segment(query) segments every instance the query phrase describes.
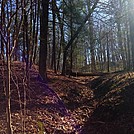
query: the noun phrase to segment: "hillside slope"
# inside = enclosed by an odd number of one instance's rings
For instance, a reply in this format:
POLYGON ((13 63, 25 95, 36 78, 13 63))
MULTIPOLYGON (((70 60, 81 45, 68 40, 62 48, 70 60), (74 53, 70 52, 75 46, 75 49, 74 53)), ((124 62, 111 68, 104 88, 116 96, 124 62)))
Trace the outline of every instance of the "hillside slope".
MULTIPOLYGON (((38 70, 37 66, 33 66, 29 71, 29 80, 27 81, 25 73, 25 65, 20 62, 12 62, 11 81, 11 103, 12 119, 12 123, 14 134, 19 134, 23 133, 32 134, 36 134, 42 131, 48 134, 71 133, 80 133, 80 130, 86 119, 91 113, 92 109, 91 105, 89 100, 92 98, 92 91, 87 88, 83 83, 79 83, 76 79, 70 79, 66 77, 58 75, 55 75, 52 71, 48 71, 48 84, 44 83, 38 76, 38 70), (90 103, 89 107, 86 103, 90 103), (26 126, 24 130, 24 125, 26 126), (82 104, 85 103, 85 105, 82 104), (26 92, 26 97, 25 95, 26 92)), ((4 86, 6 83, 6 67, 1 65, 0 75, 1 73, 0 82, 0 107, 1 105, 0 112, 0 134, 6 134, 6 113, 5 108, 6 110, 5 103, 6 99, 4 90, 4 86)))
MULTIPOLYGON (((25 76, 25 65, 20 62, 15 62, 12 64, 11 79, 11 97, 12 123, 14 134, 21 134, 25 132, 27 134, 37 134, 43 132, 47 134, 133 134, 134 132, 134 75, 132 72, 126 73, 119 73, 107 74, 103 76, 99 76, 77 77, 68 78, 60 75, 61 74, 54 74, 52 70, 48 70, 48 84, 44 83, 38 76, 38 67, 34 66, 30 69, 29 74, 29 83, 25 76), (24 96, 26 91, 26 97, 24 96), (24 130, 24 125, 26 126, 24 130)), ((5 100, 6 100, 3 87, 6 82, 6 69, 4 69, 5 66, 0 65, 0 134, 6 134, 6 123, 5 100)))
POLYGON ((96 107, 92 115, 85 124, 83 131, 83 134, 88 134, 87 131, 92 133, 90 134, 133 134, 134 132, 134 73, 132 72, 124 72, 120 73, 110 74, 105 76, 99 77, 90 82, 92 90, 93 90, 94 94, 94 101, 97 102, 96 107))

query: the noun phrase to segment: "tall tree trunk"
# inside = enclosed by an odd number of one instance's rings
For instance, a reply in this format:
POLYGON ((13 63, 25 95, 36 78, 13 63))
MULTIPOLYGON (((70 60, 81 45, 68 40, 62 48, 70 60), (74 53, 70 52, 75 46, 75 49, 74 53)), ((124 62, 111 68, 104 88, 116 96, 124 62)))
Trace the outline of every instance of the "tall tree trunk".
MULTIPOLYGON (((58 32, 58 44, 59 44, 58 56, 57 56, 57 72, 60 68, 61 47, 62 47, 62 41, 61 41, 61 38, 62 38, 63 34, 60 34, 60 32, 58 32), (61 35, 61 37, 60 36, 61 35)), ((60 31, 60 30, 59 30, 60 31)))
POLYGON ((110 61, 109 48, 109 42, 108 35, 107 33, 106 38, 107 42, 106 40, 107 46, 107 72, 110 72, 110 61))
POLYGON ((14 50, 13 57, 14 55, 13 60, 17 61, 19 56, 18 55, 18 37, 17 32, 19 28, 18 27, 18 0, 16 0, 16 10, 15 23, 15 27, 13 35, 13 42, 14 50))
MULTIPOLYGON (((6 48, 6 52, 7 66, 7 77, 6 92, 6 100, 7 102, 6 107, 7 121, 7 132, 8 134, 12 134, 13 133, 12 129, 11 120, 11 79, 10 81, 11 77, 11 66, 10 62, 11 64, 10 51, 10 38, 7 39, 6 48)), ((10 35, 10 28, 8 28, 7 33, 8 38, 10 35)))
POLYGON ((30 54, 30 68, 31 68, 33 61, 34 54, 35 42, 36 38, 35 40, 36 30, 36 23, 37 15, 36 17, 37 13, 37 5, 36 3, 33 9, 32 6, 32 0, 31 1, 31 13, 32 11, 31 16, 31 30, 32 28, 31 35, 31 41, 30 45, 31 43, 30 54), (33 21, 33 22, 32 23, 32 21, 33 21))
POLYGON ((134 27, 134 17, 133 12, 134 8, 134 4, 133 0, 128 0, 128 4, 129 8, 128 7, 129 17, 130 33, 130 37, 131 45, 132 50, 131 48, 132 56, 132 69, 134 72, 134 36, 133 38, 134 34, 134 29, 133 31, 134 27))
POLYGON ((46 64, 47 58, 47 40, 48 24, 48 12, 49 0, 42 0, 41 4, 41 8, 40 23, 40 44, 39 59, 39 71, 40 75, 42 78, 42 79, 46 81, 47 79, 47 68, 46 64))
POLYGON ((94 35, 93 30, 93 24, 92 20, 93 21, 91 16, 90 21, 89 27, 89 31, 90 35, 89 33, 90 42, 90 46, 91 60, 91 72, 95 72, 96 70, 95 57, 95 47, 94 44, 95 46, 94 41, 93 33, 94 35))
POLYGON ((56 72, 56 52, 55 39, 55 22, 56 18, 55 13, 55 0, 52 0, 52 7, 53 21, 53 42, 52 53, 52 57, 51 68, 54 69, 55 74, 56 72))
POLYGON ((62 75, 65 75, 66 71, 66 63, 67 55, 67 51, 68 50, 64 49, 63 54, 63 62, 62 71, 62 75))
POLYGON ((126 57, 128 58, 126 58, 127 64, 127 70, 129 70, 130 72, 131 68, 131 48, 130 43, 131 45, 130 41, 129 30, 129 24, 131 23, 128 23, 129 18, 129 14, 128 9, 129 9, 128 5, 126 6, 125 7, 125 15, 126 13, 125 20, 126 20, 125 24, 126 32, 126 41, 127 53, 126 57))
MULTIPOLYGON (((3 0, 2 0, 1 4, 2 2, 1 7, 1 28, 0 26, 2 33, 3 31, 4 37, 5 35, 5 28, 3 26, 5 23, 5 1, 3 0)), ((2 34, 1 37, 1 52, 0 59, 4 60, 4 43, 2 39, 2 34)))
MULTIPOLYGON (((72 12, 74 11, 72 11, 73 5, 73 1, 74 0, 70 1, 71 9, 70 22, 70 29, 71 33, 70 31, 71 35, 71 39, 73 35, 73 16, 72 12)), ((70 72, 71 74, 71 72, 73 68, 73 43, 71 44, 70 57, 70 72)), ((70 73, 69 75, 70 77, 70 73)))
POLYGON ((131 70, 131 61, 130 48, 130 40, 128 32, 128 29, 127 32, 127 46, 128 50, 127 55, 128 59, 127 57, 127 70, 131 70))
MULTIPOLYGON (((64 36, 64 30, 63 32, 64 28, 64 11, 61 12, 63 12, 62 17, 61 19, 59 11, 56 5, 55 6, 56 9, 57 13, 56 11, 58 19, 60 24, 59 25, 61 34, 59 35, 61 35, 60 38, 60 44, 59 48, 60 46, 58 54, 57 66, 57 70, 59 70, 60 66, 60 61, 62 46, 64 50, 64 41, 65 43, 64 36)), ((64 7, 64 5, 62 5, 63 7, 64 7)), ((64 9, 64 8, 63 8, 63 9, 64 9)))
POLYGON ((10 57, 8 52, 7 61, 7 87, 6 92, 7 102, 6 106, 7 105, 6 111, 7 115, 7 132, 8 134, 12 134, 11 120, 11 95, 10 82, 10 70, 11 72, 10 65, 10 57))
POLYGON ((118 31, 117 30, 118 44, 119 46, 121 51, 121 55, 123 63, 123 69, 127 69, 126 68, 125 55, 123 43, 122 39, 122 35, 121 24, 121 17, 120 19, 121 14, 122 4, 121 0, 118 1, 119 9, 120 9, 117 13, 117 21, 116 19, 117 23, 117 27, 118 31))
MULTIPOLYGON (((91 72, 96 72, 95 56, 95 46, 93 45, 95 45, 94 41, 95 43, 94 38, 93 24, 93 18, 90 14, 89 21, 89 35, 90 47, 91 61, 91 72)), ((90 0, 88 2, 87 0, 88 9, 88 13, 90 13, 91 9, 91 2, 93 1, 90 0)))
POLYGON ((37 18, 37 25, 36 30, 35 41, 35 45, 33 57, 33 62, 35 65, 36 61, 36 57, 38 44, 38 35, 39 25, 38 27, 39 23, 40 11, 40 1, 38 1, 38 5, 37 18))
POLYGON ((25 47, 26 49, 26 44, 25 39, 26 41, 26 35, 25 30, 26 29, 25 26, 26 28, 25 24, 24 13, 25 15, 24 11, 25 12, 23 9, 23 48, 22 57, 22 61, 25 62, 26 60, 26 52, 25 47))

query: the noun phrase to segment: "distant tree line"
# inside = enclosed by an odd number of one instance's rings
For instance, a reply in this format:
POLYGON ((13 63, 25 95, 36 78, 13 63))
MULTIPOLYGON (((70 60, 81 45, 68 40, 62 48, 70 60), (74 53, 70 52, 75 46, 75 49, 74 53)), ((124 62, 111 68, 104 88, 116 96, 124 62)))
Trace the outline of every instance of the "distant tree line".
POLYGON ((133 39, 134 17, 133 12, 134 8, 134 4, 133 0, 104 0, 106 1, 98 0, 94 1, 90 0, 32 0, 2 0, 0 3, 0 7, 1 11, 0 16, 0 59, 5 60, 7 52, 7 45, 9 48, 9 57, 11 61, 16 61, 16 60, 25 62, 29 68, 33 64, 39 65, 39 70, 41 77, 45 80, 47 77, 47 68, 53 69, 55 72, 60 71, 64 76, 68 70, 92 72, 107 72, 121 70, 134 70, 134 37, 133 39))

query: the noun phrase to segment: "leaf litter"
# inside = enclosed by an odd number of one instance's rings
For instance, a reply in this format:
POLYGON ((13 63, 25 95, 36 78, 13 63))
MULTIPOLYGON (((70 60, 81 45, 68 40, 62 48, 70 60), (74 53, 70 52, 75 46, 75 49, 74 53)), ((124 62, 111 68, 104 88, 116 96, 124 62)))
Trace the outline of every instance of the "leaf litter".
MULTIPOLYGON (((27 134, 39 134, 41 131, 45 134, 134 134, 134 98, 134 77, 133 72, 126 72, 122 73, 108 74, 104 76, 91 77, 72 77, 70 78, 56 74, 52 70, 48 70, 48 82, 47 84, 42 81, 38 80, 38 67, 34 66, 30 69, 29 74, 30 74, 29 83, 24 82, 24 77, 25 65, 20 62, 16 62, 12 64, 11 95, 12 124, 14 134, 21 134, 25 132, 27 134), (24 111, 24 90, 26 90, 26 107, 24 111), (24 122, 25 124, 25 130, 24 127, 24 122)), ((2 66, 0 69, 0 130, 0 134, 6 134, 6 128, 5 95, 3 86, 3 81, 6 80, 6 69, 3 74, 2 66)))

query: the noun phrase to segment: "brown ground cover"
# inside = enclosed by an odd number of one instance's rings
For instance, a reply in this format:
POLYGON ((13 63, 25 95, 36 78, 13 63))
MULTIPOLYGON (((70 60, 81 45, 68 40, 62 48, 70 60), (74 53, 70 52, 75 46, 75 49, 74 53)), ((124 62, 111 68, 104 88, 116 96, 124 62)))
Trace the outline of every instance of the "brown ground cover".
MULTIPOLYGON (((93 77, 94 76, 82 77, 74 77, 68 78, 59 74, 55 74, 50 69, 48 72, 48 80, 47 84, 40 80, 38 76, 38 70, 36 66, 32 67, 29 72, 30 75, 28 84, 25 76, 25 71, 24 66, 21 62, 17 62, 12 64, 11 91, 11 97, 12 123, 14 134, 21 134, 25 132, 27 134, 38 134, 42 132, 49 134, 133 134, 134 132, 134 73, 130 72, 107 74, 103 76, 99 76, 93 77), (25 99, 24 92, 26 90, 26 97, 25 99), (24 102, 24 101, 26 98, 26 108, 24 102), (25 131, 23 126, 25 125, 25 131)), ((6 82, 6 68, 4 72, 2 65, 1 67, 0 72, 0 134, 6 134, 6 123, 5 100, 5 96, 3 88, 4 84, 4 79, 6 82)))

